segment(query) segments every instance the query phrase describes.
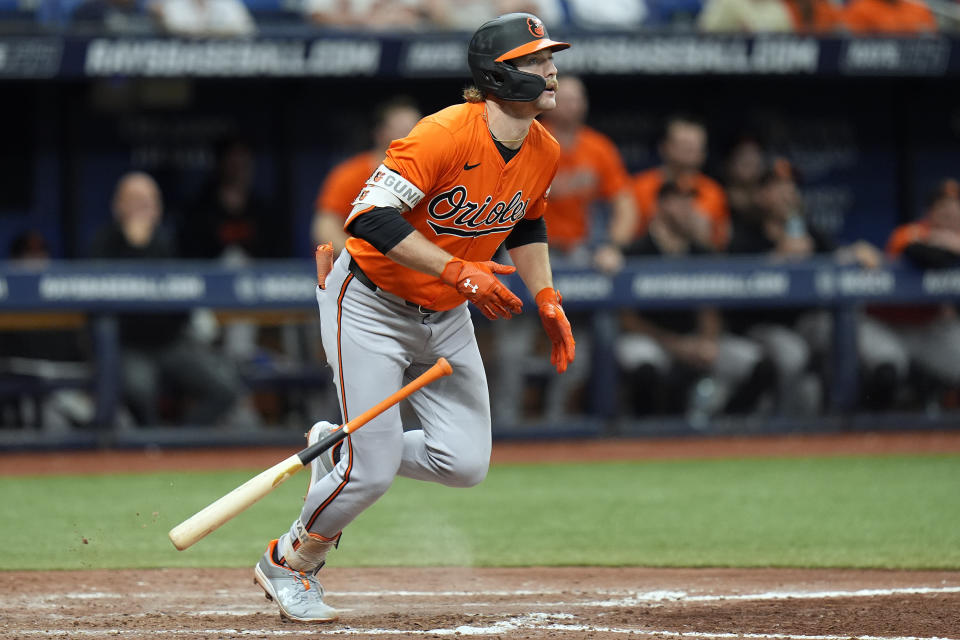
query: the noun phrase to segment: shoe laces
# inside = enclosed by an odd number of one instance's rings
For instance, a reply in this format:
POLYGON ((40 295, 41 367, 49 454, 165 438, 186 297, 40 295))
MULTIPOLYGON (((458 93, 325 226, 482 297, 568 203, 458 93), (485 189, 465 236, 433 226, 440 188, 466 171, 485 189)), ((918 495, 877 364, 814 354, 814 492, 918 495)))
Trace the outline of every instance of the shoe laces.
POLYGON ((293 582, 297 585, 293 595, 295 599, 305 602, 314 599, 322 602, 322 598, 324 594, 324 590, 322 586, 316 578, 316 572, 310 573, 295 570, 285 564, 279 565, 289 572, 294 579, 293 582))

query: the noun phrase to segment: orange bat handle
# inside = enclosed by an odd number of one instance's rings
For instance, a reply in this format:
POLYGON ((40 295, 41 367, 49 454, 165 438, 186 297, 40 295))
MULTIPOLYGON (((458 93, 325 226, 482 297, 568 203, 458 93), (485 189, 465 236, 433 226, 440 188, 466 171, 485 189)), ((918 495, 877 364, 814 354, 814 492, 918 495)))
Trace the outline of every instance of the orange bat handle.
POLYGON ((342 428, 345 433, 349 434, 355 431, 393 405, 408 397, 416 391, 440 378, 452 374, 452 368, 446 359, 442 357, 425 372, 396 392, 354 418, 343 424, 342 428))

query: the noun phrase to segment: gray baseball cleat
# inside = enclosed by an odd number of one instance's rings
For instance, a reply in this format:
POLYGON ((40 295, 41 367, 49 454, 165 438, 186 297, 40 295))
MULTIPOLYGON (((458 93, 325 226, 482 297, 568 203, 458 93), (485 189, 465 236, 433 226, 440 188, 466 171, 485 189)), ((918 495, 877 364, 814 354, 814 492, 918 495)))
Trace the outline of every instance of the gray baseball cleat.
MULTIPOLYGON (((339 461, 341 448, 343 444, 343 440, 325 451, 318 456, 311 462, 310 469, 310 488, 322 477, 331 472, 339 461)), ((323 437, 339 428, 339 425, 324 421, 319 421, 313 425, 307 434, 307 443, 309 447, 317 442, 323 437)))
POLYGON ((265 592, 266 598, 277 603, 282 618, 303 622, 329 622, 338 619, 338 611, 323 602, 324 591, 315 575, 296 571, 276 562, 274 554, 278 541, 274 540, 269 543, 266 551, 256 566, 254 580, 265 592))

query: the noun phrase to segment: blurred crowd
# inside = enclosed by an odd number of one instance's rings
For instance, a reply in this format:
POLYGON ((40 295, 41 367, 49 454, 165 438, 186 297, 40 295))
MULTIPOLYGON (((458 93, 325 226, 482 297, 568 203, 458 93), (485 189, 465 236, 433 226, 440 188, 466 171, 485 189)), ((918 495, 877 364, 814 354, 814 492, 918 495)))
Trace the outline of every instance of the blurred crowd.
MULTIPOLYGON (((759 136, 744 133, 709 166, 720 168, 708 176, 708 128, 698 117, 677 112, 663 121, 657 144, 659 164, 632 174, 627 170, 615 141, 587 124, 589 103, 586 85, 577 77, 565 77, 558 89, 558 107, 541 119, 560 144, 562 155, 545 214, 553 263, 616 274, 635 258, 674 259, 678 257, 753 255, 780 261, 800 261, 816 256, 871 269, 898 259, 926 269, 960 266, 960 182, 945 176, 910 222, 890 230, 884 247, 861 240, 841 245, 817 226, 802 196, 803 179, 788 156, 770 148, 759 136)), ((680 414, 705 429, 715 417, 729 415, 812 418, 828 411, 832 377, 832 323, 829 309, 805 308, 734 310, 708 307, 655 311, 621 310, 614 352, 620 383, 617 416, 640 418, 680 414)), ((109 223, 96 234, 83 256, 90 259, 214 259, 232 263, 291 256, 290 238, 254 186, 254 152, 244 139, 231 137, 216 146, 216 169, 181 214, 165 220, 163 196, 155 178, 138 170, 117 177, 109 223)), ((125 313, 119 316, 124 416, 132 426, 171 422, 214 425, 256 424, 263 417, 238 366, 255 359, 264 339, 263 328, 238 322, 219 334, 207 313, 125 313)), ((956 406, 960 379, 960 321, 951 304, 864 307, 856 316, 860 408, 875 410, 956 406)), ((548 349, 534 316, 492 323, 477 320, 490 380, 495 421, 504 426, 532 420, 554 421, 593 409, 589 393, 593 362, 590 313, 571 314, 578 343, 578 358, 564 376, 554 375, 544 354, 548 349)), ((314 242, 330 241, 339 252, 346 238, 342 229, 352 201, 393 140, 405 136, 422 115, 413 99, 397 96, 372 110, 370 144, 317 178, 317 194, 310 233, 314 242)), ((12 363, 53 358, 80 366, 89 365, 90 353, 79 331, 68 329, 28 344, 19 331, 0 331, 0 360, 8 370, 12 363)), ((55 409, 64 423, 89 421, 91 409, 53 399, 25 409, 23 397, 0 400, 0 424, 49 421, 55 409)), ((50 258, 43 236, 27 231, 10 246, 9 259, 34 268, 50 258)), ((306 349, 305 359, 321 364, 323 355, 306 349)))
MULTIPOLYGON (((477 24, 503 13, 522 11, 534 13, 558 30, 568 29, 676 29, 731 33, 791 32, 810 34, 866 34, 889 33, 919 34, 953 29, 960 25, 960 11, 952 0, 621 0, 602 2, 587 0, 48 0, 38 3, 8 3, 27 7, 18 13, 31 14, 46 28, 86 29, 128 35, 160 33, 191 37, 232 37, 253 35, 262 26, 302 24, 327 29, 390 31, 419 30, 472 30, 477 24)), ((0 25, 18 11, 0 12, 0 25)))

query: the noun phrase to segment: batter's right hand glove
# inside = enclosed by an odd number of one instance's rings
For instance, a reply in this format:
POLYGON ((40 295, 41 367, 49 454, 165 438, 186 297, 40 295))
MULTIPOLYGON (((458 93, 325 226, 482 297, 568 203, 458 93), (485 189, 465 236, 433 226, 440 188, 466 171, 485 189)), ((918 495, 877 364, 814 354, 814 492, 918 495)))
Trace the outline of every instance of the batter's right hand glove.
POLYGON ((454 288, 468 300, 478 307, 488 319, 493 320, 499 317, 509 318, 522 312, 522 301, 499 281, 494 274, 509 274, 517 270, 512 266, 502 265, 493 261, 475 262, 466 261, 459 258, 452 258, 446 264, 440 276, 441 281, 454 288))
POLYGON ((555 289, 547 287, 540 290, 535 297, 542 324, 552 344, 551 361, 558 373, 563 373, 575 357, 575 343, 572 333, 571 326, 562 308, 560 295, 555 289))

